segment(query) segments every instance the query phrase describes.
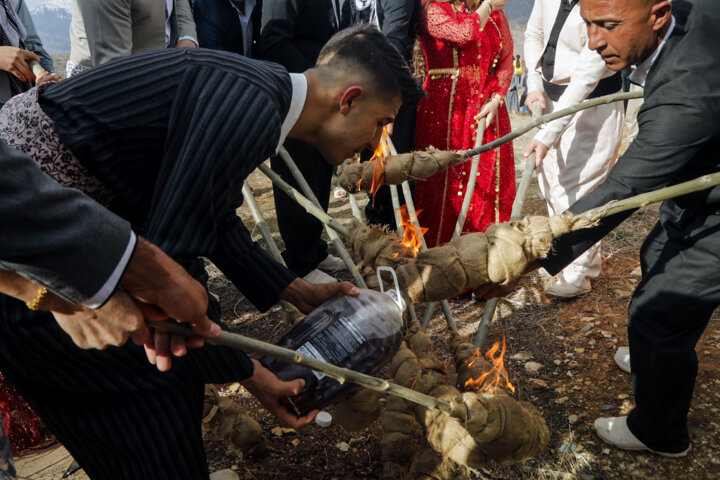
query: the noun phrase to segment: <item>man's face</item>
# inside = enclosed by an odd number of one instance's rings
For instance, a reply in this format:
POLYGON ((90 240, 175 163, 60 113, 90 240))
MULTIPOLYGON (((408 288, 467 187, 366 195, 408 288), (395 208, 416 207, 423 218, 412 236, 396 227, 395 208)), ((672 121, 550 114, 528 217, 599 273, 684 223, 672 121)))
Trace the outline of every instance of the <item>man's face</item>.
POLYGON ((400 95, 395 96, 389 101, 363 95, 359 98, 355 98, 345 110, 341 107, 340 111, 335 113, 327 123, 322 136, 324 137, 319 148, 328 162, 334 165, 339 165, 348 158, 354 157, 365 149, 375 150, 379 143, 384 127, 393 121, 402 103, 400 95))
POLYGON ((589 37, 589 48, 598 52, 610 70, 618 71, 632 65, 638 65, 648 58, 661 42, 662 38, 660 32, 669 19, 670 1, 655 2, 651 0, 580 0, 581 14, 586 23, 589 37))

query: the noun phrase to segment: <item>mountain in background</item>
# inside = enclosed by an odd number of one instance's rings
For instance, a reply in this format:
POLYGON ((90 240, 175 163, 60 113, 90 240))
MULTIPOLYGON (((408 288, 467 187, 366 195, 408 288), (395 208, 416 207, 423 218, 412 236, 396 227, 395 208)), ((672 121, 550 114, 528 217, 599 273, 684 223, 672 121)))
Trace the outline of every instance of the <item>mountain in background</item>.
POLYGON ((69 30, 71 18, 71 10, 72 0, 50 0, 40 1, 36 0, 27 2, 33 21, 45 48, 51 54, 66 53, 70 51, 70 47, 69 30))

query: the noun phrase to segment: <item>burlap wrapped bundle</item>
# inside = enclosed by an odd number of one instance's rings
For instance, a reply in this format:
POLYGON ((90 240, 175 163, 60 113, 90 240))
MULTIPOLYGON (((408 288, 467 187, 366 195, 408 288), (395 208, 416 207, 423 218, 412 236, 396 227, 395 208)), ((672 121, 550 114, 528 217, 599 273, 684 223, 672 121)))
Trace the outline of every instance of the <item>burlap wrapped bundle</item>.
MULTIPOLYGON (((514 462, 535 455, 545 448, 549 440, 549 432, 544 420, 533 406, 525 402, 519 402, 506 395, 490 395, 471 392, 460 394, 458 390, 444 383, 444 377, 437 371, 423 368, 423 358, 403 344, 390 365, 391 374, 397 383, 451 403, 452 414, 414 404, 405 404, 424 431, 424 437, 430 447, 438 453, 442 463, 435 464, 428 458, 429 465, 434 465, 434 474, 454 470, 451 464, 444 463, 447 459, 472 468, 479 468, 492 460, 502 464, 514 462)), ((413 337, 426 335, 420 330, 411 325, 408 343, 422 345, 428 344, 413 337)), ((444 477, 438 475, 432 478, 453 478, 452 476, 444 477)), ((422 461, 415 456, 412 461, 422 461)))
POLYGON ((476 379, 485 373, 491 370, 492 366, 486 359, 478 355, 478 349, 474 344, 464 341, 457 332, 451 332, 450 342, 449 343, 450 349, 455 359, 455 368, 457 373, 456 386, 460 391, 467 391, 466 383, 471 379, 476 379))
POLYGON ((341 186, 349 192, 353 193, 361 190, 368 191, 372 187, 373 173, 377 169, 381 169, 380 184, 393 185, 398 185, 407 180, 423 179, 457 164, 462 163, 466 158, 459 153, 431 149, 427 150, 391 156, 362 163, 353 163, 347 166, 340 176, 339 182, 341 186))
POLYGON ((246 454, 260 454, 264 452, 266 447, 261 427, 256 421, 242 411, 238 403, 228 397, 220 397, 216 387, 212 385, 206 385, 203 417, 203 427, 207 434, 214 435, 223 441, 229 448, 237 450, 246 454))
POLYGON ((487 284, 506 284, 520 277, 530 262, 546 257, 552 247, 553 240, 571 231, 593 225, 585 219, 567 213, 550 217, 534 216, 504 223, 491 225, 485 233, 474 233, 461 236, 446 244, 420 252, 414 260, 397 253, 404 251, 402 245, 396 248, 391 243, 399 241, 397 236, 385 240, 374 237, 378 232, 367 232, 367 228, 355 227, 349 237, 352 250, 360 259, 363 268, 369 270, 376 265, 395 266, 402 292, 414 303, 434 301, 453 298, 469 289, 477 288, 487 284), (382 251, 374 251, 376 245, 382 244, 382 251), (354 238, 355 233, 360 234, 358 239, 354 238), (382 252, 393 252, 389 256, 382 252))
POLYGON ((360 387, 358 388, 346 398, 334 407, 333 414, 336 422, 346 430, 352 432, 358 431, 364 429, 380 416, 381 410, 378 391, 360 387))
POLYGON ((369 226, 354 219, 348 228, 348 242, 350 250, 359 260, 357 267, 370 289, 380 289, 376 273, 377 267, 384 266, 395 267, 412 259, 412 253, 401 243, 401 239, 396 233, 388 231, 387 227, 383 227, 375 225, 369 226))

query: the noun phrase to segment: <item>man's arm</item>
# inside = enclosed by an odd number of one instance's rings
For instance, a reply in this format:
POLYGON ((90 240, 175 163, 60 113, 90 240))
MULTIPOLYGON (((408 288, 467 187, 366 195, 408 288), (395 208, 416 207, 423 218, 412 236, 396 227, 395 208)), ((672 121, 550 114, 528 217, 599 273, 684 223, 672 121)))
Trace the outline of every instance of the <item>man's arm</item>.
POLYGON ((39 56, 41 65, 47 72, 54 72, 54 67, 52 58, 44 48, 41 40, 38 34, 27 6, 24 0, 18 0, 16 7, 16 11, 21 22, 26 29, 25 48, 39 56))
POLYGON ((302 72, 315 65, 315 59, 307 58, 294 44, 295 32, 299 19, 301 9, 304 5, 304 0, 264 0, 262 8, 262 24, 261 43, 262 47, 261 58, 276 62, 284 66, 291 72, 302 72))
POLYGON ((543 12, 543 6, 544 0, 536 0, 529 18, 525 33, 524 46, 524 55, 526 63, 527 77, 527 86, 528 92, 543 91, 543 86, 541 74, 536 70, 539 66, 544 49, 543 12))
POLYGON ((412 30, 411 20, 414 18, 415 9, 419 7, 415 0, 379 0, 384 14, 383 18, 382 31, 388 39, 399 51, 406 58, 412 50, 415 36, 412 30))
POLYGON ((108 62, 114 59, 129 56, 132 52, 132 33, 131 0, 106 0, 102 1, 88 0, 76 0, 82 19, 93 66, 97 66, 108 62))
POLYGON ((198 35, 196 31, 196 27, 189 0, 175 0, 175 11, 178 33, 178 41, 177 46, 191 46, 198 47, 198 35), (184 41, 189 41, 195 45, 187 44, 183 44, 184 41))
POLYGON ((220 28, 215 22, 217 16, 213 15, 207 8, 213 8, 213 6, 202 0, 196 0, 193 5, 193 12, 198 36, 199 46, 203 48, 207 48, 217 50, 224 50, 222 39, 222 32, 220 28))
MULTIPOLYGON (((654 90, 646 100, 638 115, 639 135, 610 172, 606 181, 570 207, 571 212, 580 213, 614 200, 621 199, 681 182, 714 170, 714 164, 702 165, 699 153, 710 155, 706 150, 713 141, 717 141, 720 113, 712 108, 720 102, 720 91, 692 92, 678 86, 689 80, 680 74, 675 81, 667 82, 661 87, 654 90)), ((552 275, 558 272, 623 221, 631 213, 621 213, 605 219, 596 227, 571 233, 560 238, 554 244, 554 252, 546 259, 540 262, 552 275)))

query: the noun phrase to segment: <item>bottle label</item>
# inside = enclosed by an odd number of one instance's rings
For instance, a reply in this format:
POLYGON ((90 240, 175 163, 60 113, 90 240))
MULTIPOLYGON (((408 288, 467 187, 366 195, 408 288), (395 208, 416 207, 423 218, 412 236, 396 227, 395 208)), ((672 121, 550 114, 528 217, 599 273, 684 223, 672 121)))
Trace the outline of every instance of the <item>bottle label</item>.
MULTIPOLYGON (((344 360, 352 355, 367 340, 361 330, 350 319, 343 315, 338 315, 338 318, 324 330, 320 332, 309 341, 297 348, 297 352, 335 365, 341 365, 344 360)), ((319 380, 326 376, 319 372, 312 371, 319 380)))

